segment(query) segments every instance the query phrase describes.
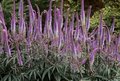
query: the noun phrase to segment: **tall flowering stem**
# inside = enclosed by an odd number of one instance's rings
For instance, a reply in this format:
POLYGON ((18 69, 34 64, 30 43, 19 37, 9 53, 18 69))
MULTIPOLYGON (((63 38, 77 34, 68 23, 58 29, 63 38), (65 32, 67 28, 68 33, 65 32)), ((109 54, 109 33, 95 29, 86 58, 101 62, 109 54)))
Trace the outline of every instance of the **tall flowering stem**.
POLYGON ((5 52, 6 52, 8 57, 11 57, 11 50, 9 44, 9 42, 8 33, 6 29, 3 29, 2 32, 2 41, 4 48, 5 52))

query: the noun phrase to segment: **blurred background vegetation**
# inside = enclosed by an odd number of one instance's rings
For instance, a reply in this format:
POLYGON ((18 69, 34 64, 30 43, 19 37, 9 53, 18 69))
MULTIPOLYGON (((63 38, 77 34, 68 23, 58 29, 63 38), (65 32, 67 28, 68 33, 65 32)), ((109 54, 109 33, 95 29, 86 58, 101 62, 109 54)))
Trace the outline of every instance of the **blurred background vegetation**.
MULTIPOLYGON (((98 11, 102 11, 103 13, 103 18, 107 25, 110 27, 112 23, 112 17, 115 17, 116 29, 114 30, 119 31, 120 29, 120 3, 119 5, 120 1, 120 0, 85 0, 85 9, 87 12, 87 7, 88 9, 89 5, 92 5, 91 23, 91 27, 93 27, 97 26, 99 22, 98 23, 99 19, 99 14, 100 12, 98 11)), ((12 11, 13 1, 14 0, 0 0, 0 2, 2 6, 5 16, 7 26, 9 27, 10 20, 12 11)), ((74 12, 78 11, 79 13, 80 9, 80 2, 82 1, 78 0, 64 0, 64 11, 65 13, 67 9, 70 8, 70 12, 74 12)), ((36 9, 36 5, 35 7, 36 3, 39 7, 41 12, 46 9, 48 9, 49 5, 49 0, 31 0, 31 2, 33 6, 34 9, 36 9)), ((27 12, 28 12, 27 8, 28 2, 27 4, 27 0, 22 0, 24 1, 24 5, 25 11, 26 16, 28 16, 27 12)), ((53 9, 55 4, 58 7, 60 7, 60 1, 62 0, 53 0, 53 9)), ((19 0, 16 0, 16 9, 17 7, 16 11, 18 11, 19 0)))

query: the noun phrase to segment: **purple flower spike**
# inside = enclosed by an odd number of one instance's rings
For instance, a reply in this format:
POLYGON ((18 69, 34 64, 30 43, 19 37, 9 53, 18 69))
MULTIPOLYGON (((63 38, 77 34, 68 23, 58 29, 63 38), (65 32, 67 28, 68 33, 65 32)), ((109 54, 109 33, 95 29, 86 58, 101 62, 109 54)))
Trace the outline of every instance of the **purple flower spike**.
POLYGON ((22 57, 19 47, 18 43, 16 43, 17 52, 18 56, 17 55, 18 63, 21 67, 23 64, 22 57))
POLYGON ((105 40, 105 30, 103 28, 103 32, 101 40, 101 44, 102 48, 103 48, 105 40))
POLYGON ((101 13, 100 16, 99 26, 98 30, 98 34, 99 40, 102 38, 103 30, 103 20, 102 19, 103 13, 101 13))
POLYGON ((9 46, 8 41, 9 40, 8 37, 7 31, 8 30, 4 29, 2 31, 2 41, 4 46, 5 52, 6 52, 8 57, 11 57, 11 50, 9 46))
POLYGON ((58 38, 58 24, 57 13, 56 14, 57 10, 55 6, 54 13, 54 30, 55 38, 58 38))
POLYGON ((23 18, 23 0, 20 0, 19 9, 18 15, 23 18))
POLYGON ((76 13, 76 19, 77 21, 76 28, 75 32, 74 37, 76 41, 78 40, 80 35, 79 36, 80 32, 80 30, 79 26, 80 28, 79 24, 79 20, 80 22, 78 15, 78 13, 76 13))
POLYGON ((14 36, 16 32, 16 18, 15 5, 15 0, 13 2, 14 6, 13 4, 13 12, 11 22, 11 30, 14 36))
POLYGON ((30 18, 29 22, 28 35, 31 36, 33 32, 33 27, 35 19, 35 16, 34 11, 31 4, 30 0, 27 0, 29 5, 29 20, 30 18))
POLYGON ((91 10, 92 6, 90 6, 87 13, 86 23, 86 27, 87 31, 89 30, 90 26, 90 18, 91 10))
MULTIPOLYGON (((35 41, 38 37, 40 33, 38 27, 38 22, 37 24, 38 21, 37 16, 35 19, 33 34, 33 39, 35 39, 35 41)), ((34 14, 36 15, 36 13, 34 14)))
POLYGON ((50 0, 50 2, 49 6, 50 4, 49 9, 47 13, 47 25, 48 29, 47 27, 48 33, 48 37, 53 36, 52 25, 52 0, 50 0))
POLYGON ((85 23, 85 15, 84 4, 84 0, 81 0, 81 22, 83 33, 83 41, 85 44, 87 37, 87 33, 85 23))
POLYGON ((45 36, 47 33, 47 11, 45 9, 43 14, 45 14, 45 20, 44 31, 43 32, 45 36))
POLYGON ((89 61, 90 59, 90 67, 92 67, 95 59, 95 56, 97 52, 97 51, 100 49, 96 48, 93 50, 92 51, 90 54, 89 61))
POLYGON ((63 38, 61 28, 61 16, 60 9, 59 9, 55 7, 54 14, 54 31, 55 37, 54 37, 56 41, 56 46, 57 44, 59 51, 61 47, 62 42, 61 44, 63 38))
POLYGON ((111 42, 111 37, 109 28, 107 26, 106 29, 106 37, 108 44, 109 46, 111 42))
POLYGON ((62 26, 63 28, 63 21, 62 14, 60 10, 61 9, 57 9, 57 16, 56 14, 57 18, 57 21, 54 22, 57 22, 58 25, 57 30, 58 28, 57 32, 58 30, 59 43, 59 50, 62 44, 63 38, 62 26))
POLYGON ((19 16, 19 34, 23 34, 24 35, 26 30, 25 27, 25 23, 23 15, 24 15, 23 6, 23 0, 20 0, 19 9, 19 14, 18 12, 19 16))
POLYGON ((84 0, 80 0, 82 1, 81 4, 81 18, 82 26, 85 26, 85 17, 84 4, 84 0))
POLYGON ((38 30, 40 33, 41 35, 42 33, 42 16, 40 15, 40 11, 38 6, 36 4, 38 16, 38 30))
POLYGON ((72 33, 73 36, 74 28, 74 21, 75 17, 74 16, 74 12, 72 15, 72 20, 70 24, 71 25, 70 30, 72 33))
POLYGON ((63 8, 64 4, 63 6, 63 0, 61 0, 61 5, 60 10, 61 8, 61 13, 63 16, 63 8))
POLYGON ((33 24, 33 22, 35 18, 34 11, 32 6, 30 0, 27 0, 29 5, 29 14, 30 20, 33 24))
POLYGON ((64 27, 65 35, 65 40, 67 40, 68 28, 68 18, 69 10, 67 10, 66 19, 65 17, 65 22, 64 25, 65 23, 64 27))
POLYGON ((115 24, 115 18, 113 16, 113 21, 110 31, 112 34, 114 32, 115 24))
POLYGON ((73 40, 73 47, 72 45, 73 49, 73 52, 75 57, 77 57, 81 58, 81 54, 82 50, 80 44, 78 42, 74 42, 73 40))
POLYGON ((61 0, 61 6, 60 11, 61 9, 60 13, 61 11, 61 29, 63 26, 63 8, 64 4, 63 6, 63 0, 61 0))
POLYGON ((2 24, 3 28, 7 30, 7 26, 6 28, 4 17, 3 12, 1 5, 0 6, 0 23, 2 24))
POLYGON ((118 44, 120 47, 120 34, 119 32, 118 39, 118 44))
POLYGON ((82 65, 85 64, 87 59, 85 58, 83 59, 82 59, 81 63, 82 65))

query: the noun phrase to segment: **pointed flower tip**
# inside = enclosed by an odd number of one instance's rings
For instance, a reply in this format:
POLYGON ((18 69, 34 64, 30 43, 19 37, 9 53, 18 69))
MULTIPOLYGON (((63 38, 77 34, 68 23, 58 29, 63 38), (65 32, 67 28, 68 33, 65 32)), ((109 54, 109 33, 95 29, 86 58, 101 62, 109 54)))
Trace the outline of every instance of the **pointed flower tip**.
POLYGON ((82 1, 81 4, 85 3, 84 2, 84 0, 80 0, 82 1))
POLYGON ((2 31, 5 36, 7 37, 7 31, 8 30, 4 29, 2 31))
POLYGON ((90 5, 89 8, 92 8, 92 5, 90 5))
POLYGON ((114 32, 115 26, 115 17, 112 17, 112 25, 110 31, 111 33, 114 32))
POLYGON ((6 29, 3 29, 3 32, 6 32, 6 29))
POLYGON ((91 12, 92 6, 91 4, 89 7, 89 11, 91 12))
POLYGON ((47 10, 44 10, 43 13, 47 13, 47 10))

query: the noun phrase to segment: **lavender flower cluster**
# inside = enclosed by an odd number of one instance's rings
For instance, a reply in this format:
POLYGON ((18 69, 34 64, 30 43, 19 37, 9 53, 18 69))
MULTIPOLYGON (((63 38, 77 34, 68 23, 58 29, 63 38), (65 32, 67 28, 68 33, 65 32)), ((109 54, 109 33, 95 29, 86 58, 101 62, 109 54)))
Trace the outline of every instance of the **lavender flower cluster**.
POLYGON ((41 43, 47 54, 48 53, 49 55, 49 49, 55 49, 52 51, 56 51, 59 54, 64 55, 68 53, 71 53, 74 59, 82 64, 84 64, 88 58, 89 60, 90 66, 92 66, 94 62, 96 54, 103 54, 106 59, 106 57, 109 59, 114 62, 120 62, 120 34, 114 34, 115 23, 115 19, 113 17, 113 22, 111 28, 108 27, 104 22, 102 16, 103 16, 102 12, 100 13, 99 26, 93 29, 92 32, 89 32, 90 26, 90 18, 91 10, 92 6, 89 7, 87 12, 85 16, 84 4, 84 0, 81 0, 81 10, 80 15, 78 12, 74 12, 71 17, 70 19, 69 14, 69 8, 64 16, 63 13, 63 0, 61 0, 61 4, 60 8, 53 7, 55 8, 53 10, 52 7, 52 0, 50 0, 50 2, 49 9, 44 11, 40 13, 38 6, 37 7, 37 11, 34 10, 31 4, 30 0, 28 0, 29 16, 29 20, 26 20, 24 16, 24 9, 23 0, 20 0, 19 6, 18 17, 20 18, 17 18, 16 13, 15 0, 14 0, 13 11, 11 19, 11 25, 10 29, 7 28, 5 22, 2 7, 0 7, 0 53, 5 52, 9 58, 13 56, 12 51, 16 49, 11 49, 16 47, 18 62, 19 65, 23 65, 22 53, 20 47, 21 43, 25 44, 26 52, 30 58, 29 52, 30 48, 35 41, 39 44, 41 43), (82 56, 83 52, 87 53, 86 54, 83 58, 82 56), (43 14, 45 18, 45 20, 43 20, 43 14), (78 59, 82 59, 81 61, 78 59))

